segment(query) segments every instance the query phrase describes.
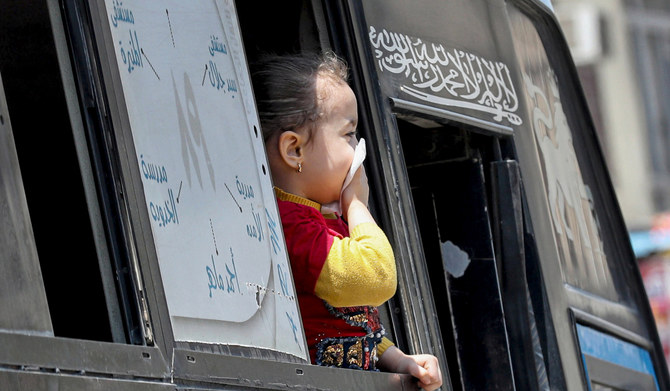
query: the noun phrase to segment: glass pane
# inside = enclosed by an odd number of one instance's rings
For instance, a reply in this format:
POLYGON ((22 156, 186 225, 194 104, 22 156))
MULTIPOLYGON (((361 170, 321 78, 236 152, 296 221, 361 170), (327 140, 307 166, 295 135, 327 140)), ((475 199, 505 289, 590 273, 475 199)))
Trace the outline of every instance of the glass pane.
MULTIPOLYGON (((531 19, 515 7, 509 5, 510 24, 521 69, 525 94, 538 162, 541 168, 542 184, 550 212, 551 225, 558 251, 563 280, 570 285, 588 291, 617 302, 623 301, 630 302, 629 294, 624 284, 617 284, 618 272, 616 258, 605 242, 607 237, 604 233, 606 221, 601 221, 597 210, 608 207, 596 192, 600 190, 594 180, 599 170, 606 176, 603 166, 594 165, 587 154, 595 148, 585 144, 585 135, 592 130, 585 127, 585 120, 576 117, 589 115, 578 105, 579 100, 572 90, 558 84, 557 72, 563 72, 562 81, 570 77, 557 62, 549 59, 543 40, 531 19)), ((566 58, 559 58, 564 63, 568 62, 566 58)))
POLYGON ((68 111, 68 105, 57 54, 47 1, 5 2, 0 13, 0 65, 22 178, 54 332, 55 336, 106 341, 113 341, 111 322, 116 330, 122 327, 110 319, 99 263, 104 250, 97 246, 94 227, 98 233, 102 227, 92 224, 95 206, 87 204, 87 196, 95 192, 83 178, 82 164, 90 164, 79 156, 68 111), (84 314, 80 304, 85 296, 88 303, 84 314))

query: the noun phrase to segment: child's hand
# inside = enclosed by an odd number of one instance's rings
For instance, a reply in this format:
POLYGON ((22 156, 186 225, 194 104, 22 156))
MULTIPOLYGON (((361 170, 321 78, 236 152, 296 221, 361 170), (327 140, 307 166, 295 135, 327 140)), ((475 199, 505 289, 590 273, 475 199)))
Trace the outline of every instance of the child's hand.
POLYGON ((351 232, 356 225, 365 222, 375 222, 367 207, 369 194, 369 188, 367 178, 364 167, 362 165, 354 175, 351 182, 344 190, 341 197, 341 203, 343 215, 348 223, 351 232))
POLYGON ((391 372, 410 374, 419 380, 418 385, 426 391, 430 391, 435 390, 442 385, 442 379, 437 358, 434 356, 426 354, 416 355, 407 355, 393 345, 386 350, 380 359, 377 365, 380 369, 391 372))
POLYGON ((343 190, 341 198, 343 210, 347 209, 352 201, 357 200, 361 201, 366 207, 368 203, 369 191, 368 182, 364 167, 362 165, 356 172, 348 186, 343 190))

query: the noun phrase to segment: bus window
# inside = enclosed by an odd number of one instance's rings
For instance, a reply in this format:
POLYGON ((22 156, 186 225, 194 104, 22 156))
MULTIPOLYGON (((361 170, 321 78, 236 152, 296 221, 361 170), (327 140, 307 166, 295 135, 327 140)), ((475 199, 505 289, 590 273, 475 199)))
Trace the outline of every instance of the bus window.
MULTIPOLYGON (((587 155, 585 150, 597 147, 596 140, 587 136, 592 134, 581 130, 592 126, 584 120, 589 117, 578 104, 574 90, 565 88, 565 83, 558 83, 558 77, 568 72, 560 66, 564 61, 552 61, 550 52, 545 52, 541 31, 537 31, 532 21, 516 7, 509 5, 509 10, 518 56, 524 58, 521 71, 531 115, 533 134, 538 152, 558 250, 563 280, 575 288, 591 292, 614 302, 632 304, 631 294, 622 280, 621 272, 624 268, 617 266, 624 250, 616 243, 609 241, 617 235, 610 233, 611 227, 617 226, 604 219, 611 218, 606 211, 609 201, 598 196, 603 193, 595 190, 600 184, 593 170, 584 168, 596 166, 586 160, 586 155, 596 161, 597 156, 587 155)), ((525 138, 523 143, 533 139, 525 138)))
POLYGON ((424 252, 434 297, 447 299, 436 302, 437 310, 453 386, 460 390, 459 379, 472 388, 485 389, 487 384, 503 384, 505 378, 510 379, 510 363, 506 353, 507 345, 492 231, 488 213, 490 202, 488 187, 489 165, 494 156, 495 139, 467 131, 457 126, 435 126, 424 128, 401 118, 397 121, 421 234, 424 252))
POLYGON ((0 256, 3 260, 0 264, 0 275, 2 290, 0 297, 0 312, 7 316, 0 317, 0 329, 27 332, 54 333, 47 305, 37 253, 19 167, 9 113, 0 74, 0 216, 3 216, 3 228, 0 232, 0 256))
MULTIPOLYGON (((0 350, 1 364, 58 377, 61 371, 79 375, 86 386, 103 377, 106 384, 113 384, 119 374, 125 384, 140 379, 137 389, 161 389, 219 384, 257 388, 313 384, 333 390, 350 383, 366 389, 411 389, 411 376, 352 371, 336 374, 330 369, 307 365, 308 356, 258 122, 236 9, 232 2, 204 1, 193 3, 150 1, 86 0, 44 5, 42 45, 34 49, 45 61, 39 65, 53 74, 43 99, 17 82, 6 87, 21 168, 23 155, 36 166, 36 155, 50 153, 55 173, 43 181, 67 178, 67 220, 75 226, 68 232, 61 225, 48 227, 72 248, 78 240, 96 244, 87 251, 65 253, 79 269, 93 265, 97 274, 78 274, 46 258, 56 251, 39 254, 44 281, 53 278, 63 284, 46 293, 49 303, 63 304, 58 311, 51 308, 56 338, 9 335, 0 329, 0 342, 8 339, 19 347, 39 345, 49 352, 22 354, 21 349, 0 350), (47 128, 47 116, 28 116, 31 108, 46 106, 49 97, 50 130, 61 135, 31 155, 23 121, 31 120, 34 128, 47 128), (103 309, 104 318, 66 296, 72 286, 81 290, 94 310, 103 309), (25 94, 40 104, 19 106, 14 103, 25 94), (59 327, 55 319, 61 308, 71 309, 59 327), (95 338, 78 331, 77 323, 94 330, 95 338), (117 317, 108 309, 110 298, 118 304, 117 317), (125 273, 133 278, 115 286, 125 273), (61 346, 74 353, 63 356, 61 346), (111 344, 103 342, 129 342, 133 344, 111 344)), ((3 77, 8 69, 12 80, 26 81, 31 75, 22 75, 9 59, 21 54, 20 47, 36 43, 33 36, 1 36, 3 77)), ((33 207, 54 198, 26 189, 38 250, 50 216, 34 216, 33 207)), ((29 4, 19 10, 16 24, 1 23, 16 30, 24 18, 36 17, 29 4)), ((306 31, 314 17, 302 6, 280 10, 307 16, 306 31)), ((315 45, 308 32, 299 45, 315 45)), ((294 31, 284 44, 292 45, 299 35, 294 31)), ((22 172, 26 185, 33 178, 22 172)), ((254 24, 242 16, 241 23, 254 24)))
POLYGON ((544 329, 546 315, 544 292, 537 274, 539 266, 530 222, 526 220, 525 199, 521 186, 517 187, 517 202, 518 236, 509 233, 514 231, 505 215, 509 210, 500 198, 509 198, 514 189, 505 188, 499 170, 507 164, 518 167, 514 162, 515 153, 509 137, 492 134, 484 130, 450 121, 435 122, 405 109, 399 109, 397 123, 406 164, 433 296, 444 300, 435 300, 452 385, 457 389, 472 387, 482 389, 504 385, 512 388, 512 377, 518 383, 527 382, 544 385, 561 383, 560 377, 548 379, 559 369, 543 358, 556 348, 544 329), (517 373, 523 361, 535 368, 536 372, 517 373), (515 263, 509 260, 517 255, 515 263))
POLYGON ((582 360, 585 367, 587 380, 592 391, 605 391, 609 390, 620 391, 655 391, 660 390, 651 357, 648 351, 634 344, 587 326, 578 323, 576 326, 579 343, 582 355, 582 360))
MULTIPOLYGON (((43 283, 54 336, 105 341, 126 342, 127 338, 118 300, 101 210, 90 159, 74 93, 64 81, 70 79, 68 66, 59 61, 59 55, 67 57, 64 47, 57 51, 57 43, 63 43, 63 34, 54 36, 57 26, 51 23, 50 10, 46 2, 21 2, 0 13, 0 72, 3 78, 8 111, 23 185, 33 233, 43 281, 35 280, 30 283, 38 290, 43 283)), ((0 225, 6 226, 7 222, 0 220, 0 225)))
MULTIPOLYGON (((326 34, 326 26, 321 24, 324 10, 318 8, 317 2, 309 1, 294 2, 289 4, 268 4, 261 8, 250 2, 237 1, 236 5, 247 57, 251 66, 258 57, 270 53, 274 54, 316 51, 317 52, 330 49, 329 38, 326 34), (262 30, 258 29, 259 24, 267 27, 262 30), (266 34, 265 31, 274 31, 274 34, 266 34)), ((404 343, 404 336, 400 335, 400 323, 392 321, 393 313, 388 304, 379 307, 380 316, 389 337, 402 347, 404 343)), ((374 201, 371 196, 371 210, 376 216, 374 201)), ((369 186, 374 186, 372 177, 369 186)), ((360 130, 363 134, 368 130, 360 130)), ((359 128, 366 125, 360 124, 359 128)))

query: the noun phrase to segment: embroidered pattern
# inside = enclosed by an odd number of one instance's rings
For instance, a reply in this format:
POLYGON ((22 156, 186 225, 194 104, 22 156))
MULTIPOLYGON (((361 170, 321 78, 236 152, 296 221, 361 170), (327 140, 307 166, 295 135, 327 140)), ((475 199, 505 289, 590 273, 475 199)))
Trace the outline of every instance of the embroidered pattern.
POLYGON ((361 327, 368 333, 375 333, 380 332, 384 329, 379 320, 378 308, 367 306, 351 307, 334 307, 324 301, 324 303, 329 312, 335 316, 342 319, 350 325, 361 327))
POLYGON ((342 319, 350 325, 363 328, 368 334, 362 337, 324 338, 317 344, 316 365, 331 366, 343 368, 371 370, 376 371, 377 351, 377 346, 385 334, 385 330, 380 322, 377 308, 366 306, 337 308, 323 302, 330 313, 337 317, 342 319))
POLYGON ((376 367, 377 357, 377 346, 382 339, 374 336, 366 336, 362 337, 327 338, 323 339, 317 344, 316 364, 318 365, 353 369, 357 369, 377 371, 376 367))
POLYGON ((341 366, 344 358, 344 348, 342 343, 338 343, 326 347, 323 351, 322 360, 323 363, 328 365, 341 366))

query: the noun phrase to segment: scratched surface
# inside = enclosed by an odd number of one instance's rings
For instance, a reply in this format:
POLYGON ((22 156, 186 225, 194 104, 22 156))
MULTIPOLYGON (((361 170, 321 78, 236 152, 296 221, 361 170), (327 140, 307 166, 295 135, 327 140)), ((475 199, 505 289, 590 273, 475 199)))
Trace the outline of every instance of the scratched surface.
POLYGON ((139 164, 137 168, 142 178, 147 209, 150 217, 169 309, 176 340, 258 346, 306 357, 303 334, 263 146, 234 8, 228 1, 184 1, 108 0, 106 5, 116 58, 139 164))

